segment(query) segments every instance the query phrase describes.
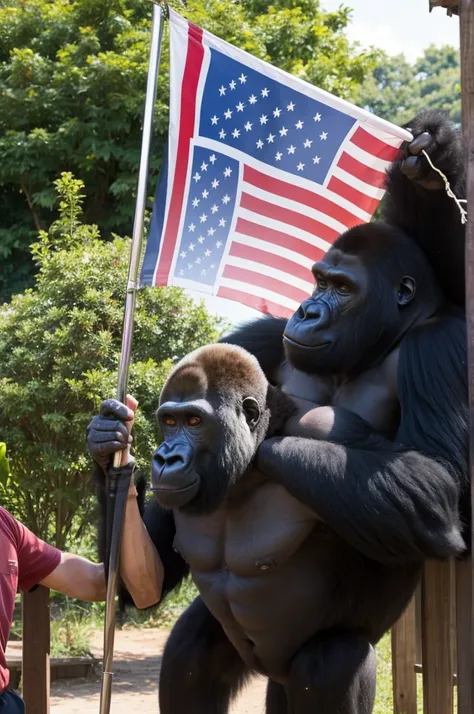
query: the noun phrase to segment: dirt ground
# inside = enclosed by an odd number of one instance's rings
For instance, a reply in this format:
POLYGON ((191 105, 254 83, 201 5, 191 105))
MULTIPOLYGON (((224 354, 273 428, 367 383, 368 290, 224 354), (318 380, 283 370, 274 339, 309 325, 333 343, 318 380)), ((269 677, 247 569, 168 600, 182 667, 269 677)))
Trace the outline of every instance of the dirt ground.
MULTIPOLYGON (((155 629, 132 629, 115 632, 114 679, 111 714, 128 714, 135 711, 139 714, 158 714, 157 681, 163 648, 168 635, 168 631, 155 629)), ((51 714, 99 714, 100 668, 95 676, 85 679, 58 680, 51 684, 51 714)), ((242 694, 231 710, 231 714, 260 714, 264 711, 265 683, 263 679, 256 679, 242 694)), ((102 633, 98 632, 93 639, 93 654, 97 657, 102 656, 102 633)))

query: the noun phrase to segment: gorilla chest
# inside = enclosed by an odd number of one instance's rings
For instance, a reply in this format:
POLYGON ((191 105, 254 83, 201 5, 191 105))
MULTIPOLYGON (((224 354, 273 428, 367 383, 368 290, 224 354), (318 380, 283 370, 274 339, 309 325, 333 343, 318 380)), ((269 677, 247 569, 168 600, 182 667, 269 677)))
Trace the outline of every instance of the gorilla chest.
POLYGON ((242 577, 251 576, 282 566, 296 552, 315 526, 316 518, 312 512, 294 498, 281 485, 266 481, 257 486, 227 501, 225 505, 211 515, 191 516, 179 511, 175 513, 176 533, 175 546, 189 564, 195 578, 222 572, 242 577))

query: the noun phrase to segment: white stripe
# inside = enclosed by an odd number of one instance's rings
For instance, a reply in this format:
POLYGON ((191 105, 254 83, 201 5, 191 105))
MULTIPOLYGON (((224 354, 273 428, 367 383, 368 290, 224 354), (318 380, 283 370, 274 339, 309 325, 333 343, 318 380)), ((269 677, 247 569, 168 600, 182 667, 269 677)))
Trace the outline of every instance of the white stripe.
POLYGON ((331 179, 334 174, 334 169, 337 167, 339 159, 346 147, 350 142, 353 136, 359 127, 359 122, 355 122, 339 146, 334 156, 330 166, 323 183, 324 188, 328 188, 327 187, 331 179))
POLYGON ((171 286, 181 287, 187 289, 193 290, 202 293, 210 295, 215 295, 217 291, 216 284, 211 285, 207 285, 193 280, 181 277, 171 276, 170 280, 168 284, 171 286))
POLYGON ((304 178, 289 174, 283 171, 270 166, 235 148, 222 144, 221 142, 203 137, 197 137, 194 141, 197 146, 201 146, 210 150, 215 151, 235 159, 263 173, 287 183, 291 180, 292 184, 312 192, 334 202, 362 221, 367 223, 371 218, 371 214, 361 209, 355 204, 322 186, 304 178))
POLYGON ((332 246, 329 242, 315 235, 291 225, 256 213, 247 209, 239 208, 239 215, 248 220, 265 226, 300 239, 313 246, 325 252, 332 246))
POLYGON ((258 281, 258 275, 262 274, 281 281, 286 284, 290 285, 303 291, 306 295, 310 295, 314 287, 311 282, 303 280, 281 270, 271 267, 260 262, 256 263, 255 261, 249 260, 230 255, 227 258, 227 264, 254 272, 256 275, 256 281, 258 281))
POLYGON ((250 183, 243 181, 243 190, 249 194, 272 204, 278 203, 279 206, 283 207, 316 220, 324 224, 340 233, 346 231, 346 226, 340 222, 328 215, 297 201, 280 196, 260 188, 250 183))
MULTIPOLYGON (((369 123, 361 122, 364 129, 370 134, 380 140, 396 148, 399 148, 401 144, 400 138, 389 131, 387 131, 385 127, 379 127, 371 126, 369 123)), ((413 138, 410 132, 400 128, 399 131, 404 133, 399 135, 401 136, 403 141, 411 141, 413 138)))
POLYGON ((385 190, 376 188, 358 179, 349 173, 338 167, 334 169, 333 175, 340 180, 364 194, 372 198, 379 199, 379 200, 384 196, 385 190))
POLYGON ((354 144, 354 143, 350 142, 345 146, 345 152, 357 160, 366 165, 383 173, 387 171, 391 164, 391 162, 375 157, 369 153, 354 144))
POLYGON ((289 298, 262 287, 227 278, 222 278, 220 285, 221 287, 225 287, 243 292, 275 303, 294 311, 296 310, 299 304, 298 302, 289 298))
POLYGON ((285 258, 302 266, 310 270, 315 261, 305 256, 294 251, 261 239, 256 238, 237 232, 233 235, 233 242, 256 248, 280 257, 285 258))

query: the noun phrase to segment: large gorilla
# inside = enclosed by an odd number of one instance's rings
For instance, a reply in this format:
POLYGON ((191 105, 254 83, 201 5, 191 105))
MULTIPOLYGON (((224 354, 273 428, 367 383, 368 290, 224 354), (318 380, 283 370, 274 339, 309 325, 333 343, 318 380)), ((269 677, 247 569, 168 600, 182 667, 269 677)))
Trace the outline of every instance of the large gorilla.
MULTIPOLYGON (((441 114, 427 111, 409 125, 416 139, 407 149, 405 161, 396 162, 389 172, 384 222, 360 226, 342 235, 315 269, 316 290, 288 322, 264 318, 230 335, 225 341, 242 346, 257 357, 268 380, 290 394, 325 406, 332 417, 317 439, 299 438, 307 408, 302 401, 297 428, 263 441, 257 452, 255 466, 268 478, 281 484, 294 498, 319 516, 325 525, 317 552, 325 562, 325 595, 318 598, 308 620, 308 643, 298 652, 285 681, 270 680, 266 705, 269 714, 368 714, 372 708, 373 676, 369 647, 391 626, 410 599, 425 557, 443 558, 461 553, 464 546, 460 531, 459 500, 462 526, 469 522, 467 475, 468 429, 465 324, 463 313, 452 304, 463 305, 463 230, 455 207, 419 153, 424 147, 449 179, 457 196, 463 193, 462 145, 456 131, 441 114), (355 439, 349 426, 354 414, 368 423, 373 431, 355 439), (423 252, 442 286, 440 292, 423 252), (388 590, 380 584, 391 581, 388 590)), ((249 674, 248 667, 200 597, 182 615, 167 645, 163 660, 160 688, 161 714, 226 714, 230 702, 249 674)), ((164 595, 177 586, 190 568, 173 544, 176 529, 173 514, 152 501, 143 518, 165 566, 164 595)), ((287 602, 288 619, 283 615, 275 636, 285 637, 301 582, 297 579, 271 589, 279 564, 269 569, 263 595, 270 608, 274 599, 287 602)), ((111 429, 108 421, 96 416, 89 431, 89 448, 96 459, 126 445, 126 436, 108 442, 99 434, 111 429)), ((125 415, 117 405, 115 416, 119 420, 125 415)))

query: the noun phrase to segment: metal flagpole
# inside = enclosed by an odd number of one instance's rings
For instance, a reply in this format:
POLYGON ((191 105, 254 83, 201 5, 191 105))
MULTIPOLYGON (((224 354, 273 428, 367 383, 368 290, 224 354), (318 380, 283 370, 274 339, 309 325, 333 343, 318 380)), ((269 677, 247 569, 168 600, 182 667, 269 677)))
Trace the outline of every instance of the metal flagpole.
MULTIPOLYGON (((117 400, 125 402, 128 380, 132 341, 134 316, 138 286, 138 274, 143 232, 143 225, 146 202, 149 158, 156 91, 164 21, 162 8, 154 3, 153 13, 149 62, 137 193, 132 239, 124 317, 122 343, 118 377, 117 400)), ((112 530, 109 549, 110 554, 108 571, 104 634, 104 654, 100 706, 100 714, 109 714, 110 710, 113 673, 112 672, 115 624, 115 600, 118 582, 120 548, 125 507, 129 484, 120 484, 117 474, 112 473, 108 480, 107 488, 109 508, 113 508, 112 530)), ((114 468, 121 466, 122 452, 117 452, 114 456, 114 468)))

